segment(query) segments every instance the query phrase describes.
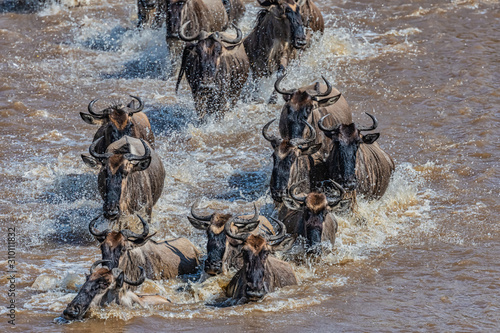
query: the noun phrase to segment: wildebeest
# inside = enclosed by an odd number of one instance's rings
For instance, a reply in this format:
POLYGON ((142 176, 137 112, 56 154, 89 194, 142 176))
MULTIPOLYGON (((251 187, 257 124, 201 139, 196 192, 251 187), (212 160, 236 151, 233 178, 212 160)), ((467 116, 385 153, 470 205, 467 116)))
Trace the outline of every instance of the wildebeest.
POLYGON ((380 133, 375 133, 362 135, 361 132, 375 130, 378 125, 378 121, 373 115, 366 113, 373 121, 372 127, 362 128, 353 123, 336 125, 332 127, 326 127, 324 122, 329 115, 322 116, 318 124, 319 128, 332 140, 333 146, 332 150, 327 159, 329 178, 339 183, 344 189, 365 195, 369 198, 379 198, 384 194, 389 184, 391 175, 395 168, 392 158, 379 147, 378 143, 374 142, 379 138, 380 133))
POLYGON ((141 272, 138 269, 139 265, 144 268, 146 277, 153 280, 170 279, 180 275, 195 273, 199 264, 199 252, 193 244, 186 238, 177 238, 160 242, 153 241, 151 238, 154 234, 149 234, 149 227, 147 222, 143 218, 139 216, 143 227, 142 233, 138 234, 127 229, 118 231, 107 229, 103 231, 98 231, 95 225, 98 217, 89 224, 89 231, 100 243, 102 259, 108 261, 108 268, 119 268, 132 278, 137 278, 141 272))
POLYGON ((269 122, 263 127, 262 134, 266 140, 270 142, 273 148, 273 166, 270 183, 271 195, 276 204, 282 203, 282 198, 287 195, 288 188, 293 184, 301 182, 301 188, 303 192, 310 192, 312 184, 311 180, 314 175, 311 174, 313 164, 312 155, 318 151, 322 145, 321 143, 315 143, 316 135, 316 131, 311 124, 304 120, 303 121, 309 130, 309 138, 282 139, 268 133, 268 129, 271 123, 275 121, 275 119, 269 122))
POLYGON ((95 148, 103 139, 102 137, 92 143, 88 152, 102 165, 98 177, 98 188, 104 202, 103 209, 105 218, 119 222, 121 214, 139 212, 144 209, 150 221, 153 207, 158 200, 163 190, 165 175, 164 167, 157 153, 142 139, 131 138, 127 135, 107 146, 106 153, 98 153, 95 148))
POLYGON ((166 1, 162 0, 137 0, 138 13, 138 17, 137 28, 150 28, 157 29, 161 27, 165 21, 166 11, 166 1))
POLYGON ((230 282, 226 291, 226 296, 231 297, 239 303, 243 303, 247 301, 257 301, 267 294, 279 288, 292 285, 297 285, 297 280, 294 271, 290 264, 276 258, 271 253, 278 250, 282 250, 291 246, 296 239, 293 237, 286 237, 286 229, 282 222, 277 220, 281 230, 279 234, 265 237, 261 235, 254 235, 247 232, 235 234, 231 229, 229 221, 225 226, 227 236, 243 242, 243 246, 241 250, 243 259, 243 266, 235 275, 230 282))
POLYGON ((80 289, 77 295, 67 306, 63 313, 63 317, 67 320, 81 320, 91 306, 104 306, 113 303, 130 307, 136 304, 141 306, 171 303, 168 299, 157 295, 137 295, 130 290, 124 287, 124 283, 131 286, 140 286, 145 280, 146 276, 142 267, 138 267, 140 274, 137 280, 131 281, 121 269, 117 268, 110 269, 105 267, 97 268, 100 264, 104 264, 107 260, 99 260, 94 263, 90 270, 90 275, 87 276, 86 281, 80 289))
POLYGON ((210 275, 216 275, 225 272, 231 268, 240 269, 243 262, 240 257, 242 242, 226 236, 224 225, 230 220, 233 225, 229 226, 237 232, 250 232, 254 234, 270 235, 274 234, 274 228, 264 216, 260 216, 254 203, 254 216, 250 218, 241 217, 235 217, 231 214, 214 213, 209 215, 202 215, 195 213, 194 208, 194 203, 191 209, 191 216, 186 217, 195 228, 206 231, 207 235, 207 258, 205 262, 205 272, 210 275))
POLYGON ((243 41, 250 63, 253 78, 268 77, 278 70, 283 71, 286 67, 289 61, 295 57, 296 49, 301 49, 305 47, 306 43, 306 37, 299 7, 293 0, 258 0, 259 4, 266 7, 259 12, 254 28, 247 37, 243 41))
POLYGON ((202 31, 197 36, 185 36, 184 31, 189 22, 186 22, 178 33, 181 39, 188 42, 196 41, 196 43, 190 43, 185 46, 183 53, 181 67, 176 86, 176 92, 185 73, 193 95, 196 109, 200 118, 203 119, 205 115, 215 113, 216 118, 222 118, 225 112, 236 103, 239 98, 242 89, 248 77, 249 67, 249 62, 242 43, 242 35, 241 30, 234 26, 237 32, 236 38, 231 38, 224 33, 219 32, 209 33, 202 31))
POLYGON ((325 126, 330 127, 339 124, 347 124, 352 123, 352 115, 349 109, 347 102, 338 90, 333 87, 325 77, 322 77, 325 83, 324 85, 319 83, 291 90, 285 90, 279 87, 285 76, 281 76, 275 83, 275 90, 282 95, 286 102, 282 109, 279 125, 280 134, 283 139, 290 139, 303 138, 309 136, 309 130, 305 125, 304 121, 312 125, 316 130, 316 143, 322 143, 322 147, 319 152, 313 155, 316 179, 319 181, 325 180, 325 171, 322 166, 331 150, 332 146, 331 140, 327 138, 323 132, 319 131, 318 122, 322 117, 328 114, 332 116, 325 119, 325 126))
POLYGON ((324 33, 324 20, 321 12, 314 2, 311 0, 299 0, 298 3, 304 26, 314 32, 319 32, 324 33))
POLYGON ((305 196, 298 197, 294 192, 300 183, 293 184, 288 191, 289 196, 283 201, 289 209, 288 213, 282 219, 289 233, 296 234, 305 238, 309 249, 317 250, 316 245, 328 240, 334 246, 338 224, 333 212, 336 207, 341 201, 344 191, 340 185, 332 181, 333 188, 340 193, 334 197, 327 196, 324 192, 317 190, 310 192, 305 196))
MULTIPOLYGON (((96 152, 102 154, 111 143, 116 141, 126 135, 136 138, 143 139, 147 142, 154 148, 154 137, 148 117, 142 111, 144 107, 143 101, 139 97, 130 96, 140 104, 136 108, 133 101, 127 106, 119 104, 111 106, 99 112, 93 109, 97 99, 92 100, 88 106, 89 114, 80 112, 80 116, 86 123, 101 126, 94 135, 93 142, 101 138, 103 138, 95 148, 96 152)), ((87 164, 95 166, 97 162, 85 154, 81 157, 87 164)))

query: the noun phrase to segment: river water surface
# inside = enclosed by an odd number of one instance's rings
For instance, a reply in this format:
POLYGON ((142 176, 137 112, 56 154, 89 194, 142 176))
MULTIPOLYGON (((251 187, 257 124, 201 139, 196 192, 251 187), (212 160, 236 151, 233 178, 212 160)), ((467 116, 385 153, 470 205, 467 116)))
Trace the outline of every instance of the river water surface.
MULTIPOLYGON (((16 229, 16 330, 24 332, 139 332, 143 331, 260 332, 390 332, 395 331, 478 332, 497 331, 500 318, 500 228, 499 224, 500 78, 500 2, 492 0, 406 1, 316 1, 325 16, 326 32, 289 67, 285 89, 314 83, 324 74, 347 98, 357 122, 368 125, 367 111, 379 118, 380 146, 394 158, 397 168, 386 195, 376 202, 359 201, 365 224, 341 217, 336 245, 317 260, 303 259, 293 263, 300 285, 274 292, 260 302, 228 308, 216 308, 205 305, 219 299, 230 277, 211 278, 202 283, 178 279, 145 283, 141 291, 160 294, 171 299, 173 305, 148 309, 112 307, 91 310, 87 320, 62 326, 53 322, 73 297, 92 263, 101 257, 99 249, 88 232, 88 222, 103 208, 96 186, 96 173, 81 162, 80 154, 87 151, 96 128, 79 119, 92 98, 100 98, 96 106, 129 101, 129 94, 143 98, 156 136, 157 148, 167 171, 164 193, 153 211, 153 226, 158 232, 156 239, 185 236, 204 251, 206 242, 204 233, 193 229, 186 218, 192 203, 201 198, 201 211, 223 210, 238 213, 251 212, 253 200, 266 212, 272 204, 267 186, 272 165, 270 144, 260 136, 262 125, 279 115, 283 100, 272 106, 256 101, 239 103, 220 123, 197 124, 191 94, 185 81, 176 96, 163 31, 135 30, 136 2, 131 0, 80 1, 81 7, 63 0, 62 4, 50 4, 34 12, 13 11, 4 1, 0 18, 0 133, 3 143, 0 152, 0 222, 2 227, 0 305, 8 305, 7 229, 16 229)), ((252 28, 257 9, 255 1, 247 1, 247 12, 241 24, 244 34, 252 28)), ((8 328, 8 310, 1 308, 0 328, 8 328)), ((264 83, 261 94, 268 97, 273 80, 264 83)))

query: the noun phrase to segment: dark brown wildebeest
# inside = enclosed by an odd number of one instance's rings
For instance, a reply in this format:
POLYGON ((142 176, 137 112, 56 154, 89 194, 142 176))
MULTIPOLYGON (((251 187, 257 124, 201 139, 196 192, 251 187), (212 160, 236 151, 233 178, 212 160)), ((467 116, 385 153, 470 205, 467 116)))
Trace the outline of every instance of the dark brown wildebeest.
POLYGON ((132 286, 140 286, 145 280, 146 276, 142 267, 138 267, 140 274, 137 280, 131 281, 121 269, 117 268, 112 269, 103 267, 97 269, 98 266, 107 262, 106 260, 99 260, 94 263, 90 270, 90 275, 87 276, 86 281, 80 289, 77 295, 67 306, 63 313, 64 319, 70 321, 81 320, 91 306, 104 306, 113 303, 130 307, 136 304, 141 306, 165 304, 170 303, 169 299, 156 295, 140 295, 133 293, 130 289, 125 288, 125 284, 132 286))
POLYGON ((314 164, 311 156, 321 148, 322 143, 315 143, 316 135, 316 130, 308 122, 303 120, 310 131, 308 138, 282 139, 275 136, 271 136, 267 132, 270 125, 275 119, 266 124, 263 128, 262 133, 265 139, 269 141, 273 148, 273 168, 271 176, 270 185, 271 195, 276 204, 281 204, 282 200, 287 194, 288 188, 293 184, 301 182, 301 186, 302 192, 310 192, 312 185, 311 179, 315 176, 311 172, 314 164))
POLYGON ((133 138, 126 135, 108 146, 105 153, 96 153, 96 147, 103 138, 102 137, 92 143, 88 152, 102 165, 98 177, 98 189, 104 201, 103 210, 105 218, 119 222, 119 218, 122 214, 139 212, 144 209, 147 216, 151 221, 152 209, 160 197, 164 186, 165 172, 162 162, 157 153, 142 139, 133 138))
POLYGON ((269 253, 288 248, 295 242, 295 237, 286 237, 286 229, 282 222, 276 220, 280 227, 280 232, 276 235, 264 237, 261 235, 254 235, 247 232, 236 234, 232 231, 230 221, 225 226, 226 234, 230 237, 243 242, 243 246, 241 250, 243 259, 243 266, 235 275, 230 282, 226 291, 226 295, 234 299, 239 304, 249 301, 257 301, 267 294, 275 290, 286 286, 297 285, 297 280, 294 271, 290 264, 278 259, 269 253))
POLYGON ((283 219, 283 221, 289 233, 296 234, 303 237, 307 240, 307 247, 311 250, 318 250, 317 245, 325 241, 330 241, 333 246, 335 242, 338 225, 336 218, 333 213, 336 207, 341 203, 344 192, 343 188, 335 182, 331 181, 333 187, 340 193, 334 197, 330 197, 323 193, 317 190, 310 192, 305 196, 299 197, 294 193, 299 183, 292 185, 289 190, 289 197, 284 200, 285 205, 290 209, 283 219))
POLYGON ((373 116, 367 113, 366 114, 372 119, 373 125, 367 128, 359 128, 355 123, 337 125, 326 128, 324 122, 329 115, 326 115, 320 119, 318 126, 332 141, 333 147, 327 159, 329 178, 339 183, 344 189, 365 195, 369 198, 379 198, 384 194, 389 184, 391 175, 395 168, 392 158, 379 147, 378 143, 374 142, 379 138, 380 133, 376 133, 361 135, 361 131, 370 131, 376 129, 378 125, 377 119, 373 116))
POLYGON ((306 37, 299 7, 293 0, 258 0, 259 4, 266 7, 259 12, 255 26, 248 36, 243 41, 250 63, 253 79, 268 77, 278 70, 283 73, 289 61, 295 57, 296 49, 301 49, 305 47, 306 43, 306 37))
MULTIPOLYGON (((92 100, 88 106, 89 115, 80 111, 81 118, 87 123, 101 126, 94 135, 93 142, 102 137, 103 138, 95 148, 96 152, 102 154, 111 143, 116 141, 126 135, 136 138, 143 139, 147 142, 154 148, 154 137, 148 117, 142 111, 144 107, 143 101, 139 97, 130 96, 139 103, 138 107, 134 107, 134 100, 128 106, 120 105, 114 105, 99 112, 93 109, 97 99, 92 100)), ((87 164, 97 166, 96 161, 85 154, 82 154, 82 158, 87 164)))
POLYGON ((305 125, 304 121, 306 121, 314 127, 317 133, 315 143, 322 143, 322 148, 317 153, 313 155, 316 179, 318 182, 327 179, 325 174, 324 165, 327 157, 331 150, 332 146, 331 140, 327 138, 323 132, 319 131, 318 122, 322 117, 328 114, 332 116, 325 119, 325 126, 330 127, 339 124, 347 124, 352 123, 352 115, 345 99, 337 89, 333 88, 326 78, 322 77, 325 83, 324 85, 319 83, 291 90, 285 90, 280 88, 280 84, 285 76, 281 76, 275 83, 275 90, 282 95, 286 102, 282 109, 279 125, 280 134, 283 139, 290 139, 309 137, 309 130, 305 125))
POLYGON ((119 268, 132 278, 136 278, 140 275, 139 266, 144 268, 146 277, 153 280, 171 279, 179 275, 190 274, 195 273, 199 264, 199 259, 200 253, 192 243, 186 238, 178 238, 157 242, 150 239, 154 234, 149 234, 149 227, 147 222, 139 216, 144 230, 141 234, 135 233, 129 230, 113 231, 109 229, 102 231, 98 231, 94 226, 99 216, 89 224, 89 231, 100 243, 102 259, 108 261, 107 267, 111 269, 119 268))
POLYGON ((190 23, 186 22, 182 27, 179 33, 181 39, 188 42, 197 41, 196 43, 190 43, 185 46, 183 53, 181 67, 176 86, 176 93, 184 74, 190 86, 198 115, 202 119, 208 114, 214 114, 219 119, 223 118, 225 112, 235 105, 240 96, 243 87, 248 78, 249 62, 243 46, 241 30, 234 26, 237 32, 237 38, 231 38, 224 33, 217 32, 213 33, 201 32, 196 36, 189 37, 184 34, 185 27, 190 23))
POLYGON ((216 275, 225 272, 230 268, 241 269, 242 261, 240 257, 241 252, 242 242, 226 236, 224 225, 231 219, 231 227, 236 232, 250 232, 255 235, 259 234, 268 235, 274 234, 274 228, 264 216, 260 216, 254 203, 254 216, 250 218, 246 218, 247 216, 234 217, 230 214, 215 213, 208 215, 200 215, 194 212, 194 203, 191 209, 191 216, 186 217, 195 228, 202 230, 206 230, 207 236, 207 258, 205 262, 205 272, 210 275, 216 275))

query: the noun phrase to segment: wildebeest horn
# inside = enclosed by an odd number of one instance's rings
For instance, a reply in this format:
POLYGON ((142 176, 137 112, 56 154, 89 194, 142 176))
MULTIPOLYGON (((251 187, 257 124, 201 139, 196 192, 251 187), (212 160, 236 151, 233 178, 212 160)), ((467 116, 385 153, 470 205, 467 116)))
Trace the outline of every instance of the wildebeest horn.
POLYGON ((322 75, 322 79, 323 79, 327 87, 326 91, 324 93, 320 93, 318 90, 318 94, 316 94, 313 98, 313 100, 317 101, 318 99, 318 97, 324 97, 329 95, 332 91, 332 86, 326 78, 322 75))
POLYGON ((296 90, 286 91, 288 90, 281 90, 279 86, 281 82, 286 76, 288 74, 283 74, 285 75, 280 76, 276 81, 274 86, 276 91, 281 94, 283 95, 287 95, 289 96, 293 95, 296 90))
POLYGON ((137 214, 143 226, 143 230, 142 234, 138 234, 127 229, 123 230, 120 231, 123 236, 128 240, 130 238, 137 238, 133 241, 136 242, 140 242, 142 241, 148 236, 149 232, 149 226, 147 222, 138 214, 137 214))
POLYGON ((103 114, 97 113, 94 109, 94 105, 98 100, 99 99, 95 99, 91 101, 88 106, 88 110, 90 114, 96 117, 103 117, 103 114))
POLYGON ((302 180, 294 184, 288 189, 288 193, 291 198, 296 201, 302 203, 304 203, 306 199, 306 197, 296 197, 294 193, 295 189, 301 184, 306 181, 305 180, 305 179, 302 180))
POLYGON ((318 127, 323 131, 326 132, 330 132, 334 131, 338 129, 340 125, 334 126, 330 128, 326 128, 323 123, 325 118, 331 115, 329 114, 327 114, 320 119, 318 123, 318 127))
POLYGON ((358 128, 358 131, 370 131, 376 129, 378 125, 378 122, 376 118, 372 115, 366 112, 365 112, 372 120, 373 123, 371 127, 365 128, 358 128))
POLYGON ((110 153, 105 153, 101 154, 96 152, 95 149, 97 145, 104 137, 100 137, 100 138, 94 141, 89 148, 89 152, 91 156, 92 156, 98 160, 101 161, 105 159, 109 159, 108 158, 113 155, 110 153))
POLYGON ((271 235, 266 237, 267 241, 270 242, 276 242, 282 240, 286 235, 286 228, 284 224, 279 220, 272 217, 270 217, 271 219, 279 225, 281 229, 279 233, 275 235, 271 235))
POLYGON ((225 224, 224 230, 225 230, 226 235, 234 239, 238 240, 245 241, 251 233, 247 232, 240 233, 238 234, 234 234, 231 230, 232 219, 229 219, 225 224))
POLYGON ((142 161, 147 159, 151 157, 151 150, 146 142, 141 138, 140 140, 143 145, 145 152, 143 156, 140 156, 130 153, 124 155, 125 159, 129 160, 130 161, 142 161))
POLYGON ((308 138, 292 139, 291 142, 294 146, 307 145, 314 142, 316 138, 316 131, 313 126, 306 121, 304 120, 302 120, 303 123, 309 127, 310 133, 308 138))
POLYGON ((262 130, 262 134, 265 139, 271 143, 276 141, 279 140, 276 136, 270 136, 267 132, 269 127, 271 123, 272 123, 277 119, 273 119, 264 126, 262 130))
POLYGON ((110 260, 99 260, 95 262, 94 262, 91 267, 90 270, 90 274, 93 274, 94 270, 101 264, 108 262, 108 263, 112 261, 110 260))
POLYGON ((232 24, 233 28, 236 30, 237 34, 238 35, 234 38, 229 38, 224 34, 222 34, 220 39, 224 42, 230 44, 237 44, 241 42, 242 38, 242 33, 240 29, 233 23, 232 24))
POLYGON ((194 212, 194 207, 198 205, 199 200, 197 200, 191 207, 191 215, 196 219, 202 221, 210 221, 214 214, 213 213, 209 215, 199 215, 194 212))
POLYGON ((95 227, 95 224, 97 221, 102 215, 103 214, 99 214, 97 217, 92 220, 89 224, 89 232, 95 237, 99 240, 99 238, 105 238, 108 234, 110 231, 110 229, 104 229, 106 230, 99 232, 93 230, 98 228, 95 227))
POLYGON ((179 30, 179 35, 180 39, 184 41, 189 42, 196 40, 200 40, 205 38, 206 32, 202 30, 196 35, 190 37, 186 36, 184 31, 189 23, 191 23, 191 21, 187 21, 187 22, 183 24, 179 30))
POLYGON ((333 186, 339 190, 340 191, 340 195, 334 199, 327 196, 328 205, 331 206, 335 206, 341 201, 343 196, 344 196, 345 192, 344 188, 339 184, 331 179, 330 179, 326 181, 334 185, 333 186))
POLYGON ((235 223, 248 224, 257 222, 259 219, 259 215, 257 207, 255 203, 254 204, 254 216, 250 219, 241 219, 237 217, 236 217, 232 219, 233 223, 235 223))
POLYGON ((136 108, 128 108, 132 111, 128 113, 130 114, 133 114, 142 111, 144 107, 144 102, 138 97, 130 95, 130 97, 131 97, 139 102, 139 106, 136 108))
POLYGON ((140 269, 141 273, 141 275, 137 281, 133 281, 127 280, 129 279, 124 276, 124 277, 123 281, 128 284, 132 286, 138 286, 142 284, 145 280, 146 279, 146 275, 144 270, 143 267, 139 266, 138 268, 140 269))

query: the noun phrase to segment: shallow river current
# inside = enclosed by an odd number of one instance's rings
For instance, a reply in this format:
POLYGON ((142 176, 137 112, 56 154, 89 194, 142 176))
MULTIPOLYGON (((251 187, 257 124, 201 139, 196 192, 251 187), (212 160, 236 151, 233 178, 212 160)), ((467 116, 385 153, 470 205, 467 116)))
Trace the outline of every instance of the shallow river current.
MULTIPOLYGON (((219 210, 244 214, 252 212, 252 201, 268 213, 272 204, 268 188, 272 165, 270 144, 261 136, 262 125, 279 116, 283 100, 272 106, 259 101, 241 102, 219 123, 198 124, 190 91, 185 80, 176 96, 163 30, 136 31, 137 9, 135 0, 87 0, 50 3, 35 11, 14 11, 6 0, 0 3, 0 133, 3 142, 0 152, 0 306, 0 328, 8 328, 9 282, 7 240, 8 228, 15 228, 16 292, 16 332, 101 332, 184 331, 211 332, 399 332, 403 331, 462 332, 496 332, 500 321, 500 226, 499 222, 500 166, 500 2, 495 0, 401 1, 315 1, 325 16, 326 31, 289 66, 284 88, 295 88, 317 82, 323 74, 341 91, 351 106, 356 123, 370 124, 366 111, 379 118, 380 146, 393 157, 397 167, 387 193, 378 201, 359 200, 366 224, 340 217, 337 244, 316 261, 305 258, 292 263, 300 284, 274 292, 259 302, 227 308, 216 308, 205 305, 220 298, 230 276, 209 279, 202 283, 184 280, 146 281, 141 291, 163 295, 173 302, 168 306, 140 309, 114 306, 91 310, 87 320, 62 326, 53 322, 75 295, 93 261, 100 259, 100 250, 88 230, 88 222, 102 210, 95 171, 85 166, 79 155, 87 151, 96 128, 86 124, 79 117, 92 99, 99 98, 96 107, 130 100, 129 94, 142 97, 155 134, 157 148, 167 172, 163 194, 153 211, 153 228, 158 231, 157 240, 180 236, 187 237, 204 252, 206 244, 205 234, 191 226, 186 217, 194 200, 201 199, 200 212, 219 210)), ((245 35, 252 28, 257 11, 256 1, 246 1, 247 11, 240 25, 245 35)), ((273 79, 263 83, 261 96, 270 96, 273 79)))

